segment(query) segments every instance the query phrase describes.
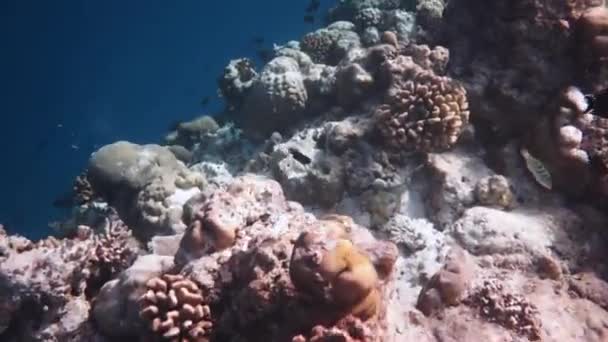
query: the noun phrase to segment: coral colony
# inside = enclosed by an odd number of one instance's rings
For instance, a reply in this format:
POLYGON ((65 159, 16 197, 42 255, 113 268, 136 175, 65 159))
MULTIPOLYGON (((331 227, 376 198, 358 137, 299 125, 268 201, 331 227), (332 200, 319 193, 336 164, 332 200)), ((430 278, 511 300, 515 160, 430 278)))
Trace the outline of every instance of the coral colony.
POLYGON ((343 0, 328 12, 327 26, 275 47, 266 65, 257 66, 246 58, 230 60, 217 82, 226 108, 219 114, 177 124, 160 145, 119 141, 96 150, 73 184, 73 215, 56 225, 57 235, 37 242, 0 231, 0 341, 295 341, 463 341, 608 341, 608 235, 608 105, 608 10, 600 0, 426 0, 413 1, 343 0))

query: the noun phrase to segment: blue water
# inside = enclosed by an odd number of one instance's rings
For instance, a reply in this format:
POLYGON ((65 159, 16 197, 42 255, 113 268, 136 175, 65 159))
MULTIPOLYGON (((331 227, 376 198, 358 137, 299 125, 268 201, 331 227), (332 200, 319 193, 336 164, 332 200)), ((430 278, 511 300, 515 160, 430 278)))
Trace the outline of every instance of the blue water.
MULTIPOLYGON (((222 107, 216 96, 216 79, 231 58, 255 56, 254 36, 264 36, 266 46, 299 38, 316 27, 320 27, 319 21, 313 25, 303 22, 303 16, 308 0, 220 1, 187 0, 173 1, 147 0, 115 0, 97 1, 67 0, 57 1, 3 0, 0 4, 0 110, 2 131, 0 135, 0 221, 10 230, 35 239, 50 233, 47 223, 66 214, 50 205, 58 196, 70 189, 73 178, 85 167, 90 153, 100 146, 122 139, 140 143, 158 142, 172 121, 188 119, 204 113, 212 113, 222 107), (212 97, 209 105, 203 109, 199 102, 206 96, 212 97)), ((336 1, 322 1, 321 14, 336 1)))

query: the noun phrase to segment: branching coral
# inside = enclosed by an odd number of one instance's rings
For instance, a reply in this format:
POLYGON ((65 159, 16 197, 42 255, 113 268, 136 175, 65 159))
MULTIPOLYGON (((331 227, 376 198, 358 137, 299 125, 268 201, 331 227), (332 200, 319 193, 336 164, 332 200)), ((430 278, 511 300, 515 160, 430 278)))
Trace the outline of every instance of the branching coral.
POLYGON ((196 283, 180 275, 163 274, 163 276, 150 279, 146 284, 147 292, 140 298, 142 309, 139 314, 143 320, 147 321, 152 332, 166 340, 187 342, 194 341, 207 341, 213 326, 210 313, 210 309, 206 302, 201 290, 196 283))
POLYGON ((131 265, 137 256, 137 251, 131 244, 131 232, 121 220, 109 221, 104 234, 100 236, 93 235, 94 245, 90 252, 87 262, 86 268, 82 269, 82 275, 86 280, 86 292, 88 296, 94 295, 101 286, 131 265))
POLYGON ((400 56, 394 60, 385 63, 390 76, 391 84, 386 96, 385 103, 378 108, 375 114, 379 131, 387 145, 393 148, 422 151, 438 151, 447 149, 454 145, 467 122, 469 118, 468 104, 465 89, 456 81, 447 77, 438 76, 430 70, 425 70, 418 65, 409 57, 400 56))

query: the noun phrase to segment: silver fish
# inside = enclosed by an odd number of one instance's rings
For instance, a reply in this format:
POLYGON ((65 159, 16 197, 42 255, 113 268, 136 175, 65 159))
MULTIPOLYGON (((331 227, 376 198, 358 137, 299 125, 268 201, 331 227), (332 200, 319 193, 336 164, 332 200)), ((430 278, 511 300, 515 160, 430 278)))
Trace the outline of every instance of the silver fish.
POLYGON ((542 161, 532 156, 527 149, 521 147, 520 154, 524 159, 528 170, 532 175, 538 184, 539 184, 546 189, 551 190, 552 188, 552 177, 550 173, 545 166, 542 161))

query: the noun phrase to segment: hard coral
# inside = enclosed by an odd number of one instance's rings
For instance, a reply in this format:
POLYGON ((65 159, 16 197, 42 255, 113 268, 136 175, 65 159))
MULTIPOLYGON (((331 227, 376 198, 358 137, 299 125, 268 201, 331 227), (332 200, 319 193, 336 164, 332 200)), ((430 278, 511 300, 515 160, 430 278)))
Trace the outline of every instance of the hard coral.
POLYGON ((246 132, 254 136, 260 135, 264 138, 275 130, 282 130, 287 123, 297 120, 306 107, 308 99, 308 93, 304 83, 304 78, 297 61, 290 57, 281 56, 272 60, 265 66, 260 75, 254 81, 244 103, 243 112, 235 119, 242 124, 246 132))
POLYGON ((76 204, 80 205, 88 203, 94 199, 95 193, 87 177, 86 171, 77 176, 72 186, 74 197, 76 204))
MULTIPOLYGON (((574 50, 590 49, 588 45, 575 45, 574 35, 576 21, 587 8, 603 5, 604 0, 577 0, 565 1, 543 0, 499 0, 490 2, 483 0, 449 0, 443 15, 443 36, 441 41, 446 43, 451 55, 450 66, 451 75, 464 83, 467 90, 471 107, 477 118, 502 135, 509 137, 516 134, 538 120, 546 103, 551 100, 559 89, 569 84, 574 79, 581 79, 580 63, 576 62, 574 50)), ((497 134, 490 134, 489 139, 496 140, 497 134)))
POLYGON ((596 91, 606 86, 606 62, 608 59, 608 35, 605 34, 608 27, 608 9, 603 6, 597 6, 586 10, 580 17, 576 23, 577 33, 577 50, 579 53, 579 61, 583 74, 593 81, 596 91))
POLYGON ((422 69, 411 57, 400 56, 395 59, 384 63, 389 74, 390 86, 385 99, 385 103, 376 110, 377 127, 386 144, 394 148, 430 152, 448 149, 455 144, 468 121, 469 117, 468 104, 465 90, 456 80, 443 76, 439 76, 429 70, 422 69))
POLYGON ((301 335, 297 336, 292 339, 292 342, 321 342, 342 341, 346 342, 365 341, 378 341, 379 336, 374 336, 374 334, 364 322, 357 318, 352 316, 348 316, 331 327, 327 327, 320 325, 313 327, 308 337, 301 335))
POLYGON ((101 286, 131 265, 137 255, 135 247, 130 244, 131 232, 122 221, 118 220, 109 222, 104 233, 100 236, 95 235, 92 237, 94 241, 94 245, 90 252, 86 268, 82 270, 82 274, 86 279, 86 291, 89 296, 93 295, 101 286))
POLYGON ((493 206, 505 209, 511 209, 515 204, 515 196, 511 190, 509 182, 506 177, 499 175, 493 175, 480 179, 475 188, 475 195, 480 204, 488 206, 493 206))
POLYGON ((432 314, 446 305, 456 305, 460 303, 475 273, 474 269, 475 265, 471 260, 469 255, 464 250, 457 248, 450 253, 446 259, 446 262, 443 266, 430 280, 422 290, 419 296, 417 304, 417 308, 423 312, 427 316, 432 314))
POLYGON ((491 322, 494 322, 525 336, 532 341, 540 340, 541 336, 541 324, 537 316, 538 312, 537 308, 526 300, 523 296, 507 292, 502 285, 493 280, 491 281, 485 281, 483 285, 479 290, 466 300, 467 304, 479 308, 481 315, 491 322))
POLYGON ((185 147, 188 149, 192 149, 196 143, 201 142, 205 137, 214 133, 220 128, 218 124, 213 117, 204 115, 187 122, 182 122, 177 125, 177 127, 165 137, 165 143, 169 145, 180 145, 185 147))
POLYGON ((188 341, 207 341, 213 326, 211 319, 210 310, 200 289, 196 283, 179 275, 164 274, 160 277, 152 278, 146 283, 147 291, 140 299, 142 307, 140 317, 149 323, 150 330, 164 340, 190 342, 188 341))
POLYGON ((251 87, 255 78, 257 77, 257 73, 254 68, 253 62, 246 58, 244 58, 233 60, 225 67, 223 74, 218 79, 218 83, 219 91, 231 108, 235 108, 241 105, 245 95, 251 87))
POLYGON ((303 233, 296 242, 290 266, 290 276, 297 289, 314 297, 319 298, 342 315, 351 314, 366 320, 378 313, 380 297, 377 288, 378 282, 378 276, 374 266, 368 257, 348 240, 343 237, 344 233, 337 229, 324 234, 312 231, 303 233))
POLYGON ((300 43, 301 49, 310 56, 315 63, 323 64, 336 65, 345 55, 350 49, 360 46, 359 36, 354 32, 355 26, 353 23, 345 21, 337 21, 325 28, 306 34, 302 39, 300 43))

